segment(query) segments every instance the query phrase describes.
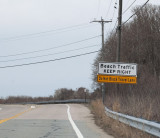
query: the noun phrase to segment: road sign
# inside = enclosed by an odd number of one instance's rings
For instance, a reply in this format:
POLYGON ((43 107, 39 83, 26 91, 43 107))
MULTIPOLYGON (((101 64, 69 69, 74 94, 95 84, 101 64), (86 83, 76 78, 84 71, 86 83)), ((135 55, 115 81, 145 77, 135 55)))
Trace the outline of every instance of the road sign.
POLYGON ((137 76, 137 64, 123 63, 109 63, 99 62, 99 65, 98 74, 109 75, 125 76, 137 76))
POLYGON ((132 84, 136 84, 137 82, 137 77, 133 76, 112 76, 102 75, 98 74, 97 77, 97 81, 101 83, 121 83, 132 84))

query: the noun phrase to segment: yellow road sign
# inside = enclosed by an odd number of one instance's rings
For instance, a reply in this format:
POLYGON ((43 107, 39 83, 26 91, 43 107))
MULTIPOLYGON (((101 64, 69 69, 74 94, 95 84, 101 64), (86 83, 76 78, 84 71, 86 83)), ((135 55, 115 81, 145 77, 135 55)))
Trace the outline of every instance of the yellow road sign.
POLYGON ((112 76, 102 75, 98 74, 97 77, 97 81, 103 83, 119 83, 132 84, 136 84, 137 82, 137 77, 122 76, 112 76))

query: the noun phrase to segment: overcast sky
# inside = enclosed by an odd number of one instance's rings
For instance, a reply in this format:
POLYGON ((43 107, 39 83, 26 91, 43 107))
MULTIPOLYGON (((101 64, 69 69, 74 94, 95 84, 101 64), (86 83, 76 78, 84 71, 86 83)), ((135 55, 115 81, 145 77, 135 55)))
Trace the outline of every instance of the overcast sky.
MULTIPOLYGON (((106 20, 112 20, 112 23, 105 24, 105 37, 114 28, 118 12, 118 0, 0 0, 0 67, 31 63, 51 60, 73 56, 98 51, 101 47, 101 26, 97 23, 89 23, 95 19, 100 20, 101 16, 106 20), (113 7, 117 7, 117 9, 113 7)), ((91 78, 93 62, 97 55, 96 53, 88 55, 40 64, 10 68, 0 68, 0 96, 5 97, 10 95, 45 96, 53 95, 55 90, 59 88, 70 88, 75 89, 79 87, 85 87, 91 90, 91 86, 92 82, 91 78)), ((132 7, 123 14, 123 22, 131 16, 131 9, 135 6, 144 4, 147 0, 136 0, 132 7)), ((123 12, 135 1, 133 0, 123 0, 123 12)), ((160 0, 150 0, 150 3, 158 5, 160 4, 160 0)))

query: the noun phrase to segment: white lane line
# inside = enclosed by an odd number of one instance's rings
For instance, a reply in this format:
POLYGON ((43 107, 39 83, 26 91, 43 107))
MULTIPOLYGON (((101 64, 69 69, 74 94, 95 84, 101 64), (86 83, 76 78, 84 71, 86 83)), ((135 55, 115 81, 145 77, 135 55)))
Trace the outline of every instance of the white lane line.
POLYGON ((0 108, 1 111, 3 109, 1 108, 0 108))
POLYGON ((69 108, 67 110, 68 118, 72 126, 78 137, 79 138, 84 138, 82 134, 72 119, 70 112, 70 106, 69 105, 65 105, 69 108))
POLYGON ((31 106, 32 109, 37 108, 35 106, 31 106))

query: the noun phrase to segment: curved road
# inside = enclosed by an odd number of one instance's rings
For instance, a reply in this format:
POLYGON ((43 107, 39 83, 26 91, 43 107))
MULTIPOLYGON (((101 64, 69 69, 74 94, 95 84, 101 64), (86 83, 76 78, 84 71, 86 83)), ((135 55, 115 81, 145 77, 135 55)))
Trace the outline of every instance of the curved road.
POLYGON ((94 124, 93 116, 88 108, 81 104, 50 104, 48 105, 0 105, 0 137, 3 138, 78 138, 76 137, 83 138, 114 138, 112 137, 107 134, 101 129, 94 124))

